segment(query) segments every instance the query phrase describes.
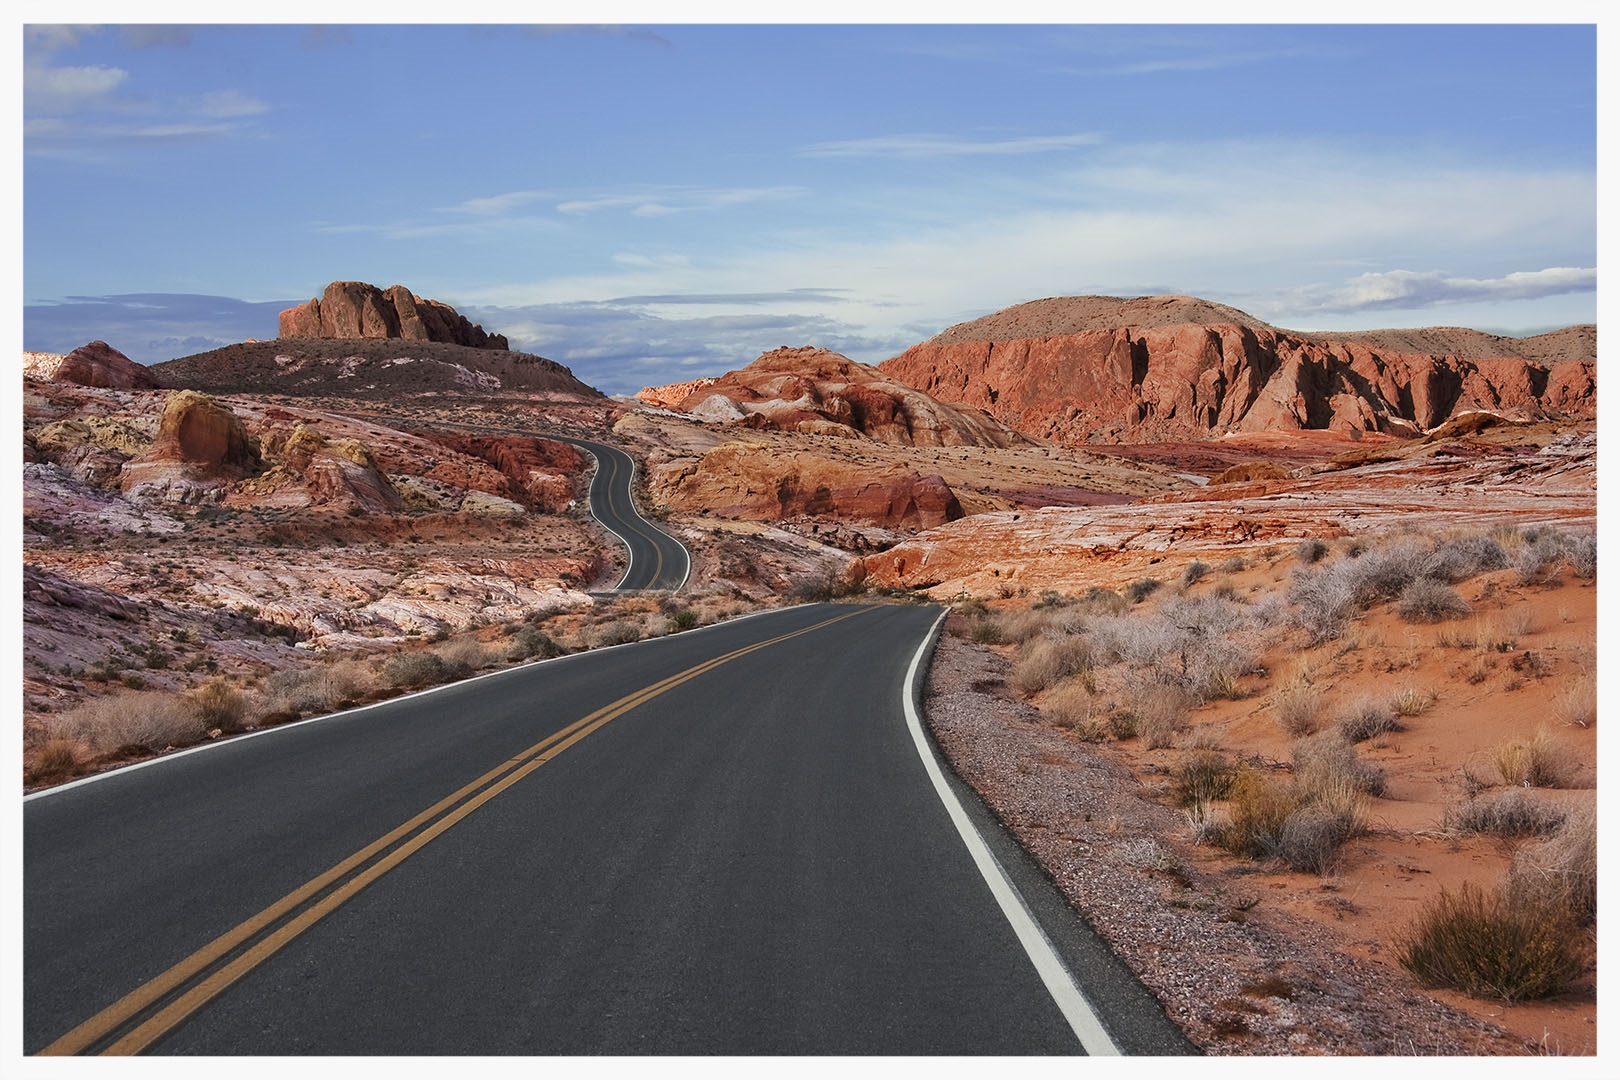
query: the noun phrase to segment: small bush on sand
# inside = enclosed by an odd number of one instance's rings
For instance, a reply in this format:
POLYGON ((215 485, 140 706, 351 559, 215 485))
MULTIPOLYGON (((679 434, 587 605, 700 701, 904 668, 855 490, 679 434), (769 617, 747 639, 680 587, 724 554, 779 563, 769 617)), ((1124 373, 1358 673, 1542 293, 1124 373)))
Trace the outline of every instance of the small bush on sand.
POLYGON ((1113 732, 1092 692, 1081 679, 1071 679, 1054 688, 1040 704, 1040 711, 1047 720, 1058 727, 1072 732, 1076 737, 1088 742, 1101 742, 1113 737, 1113 732))
POLYGON ((1141 691, 1134 702, 1135 726, 1147 749, 1165 748, 1174 745, 1176 737, 1186 730, 1188 723, 1187 712, 1190 702, 1185 692, 1174 686, 1161 685, 1148 687, 1141 691))
POLYGON ((27 772, 27 779, 34 781, 70 776, 78 770, 81 764, 80 745, 72 738, 54 737, 45 739, 33 752, 31 766, 27 772))
POLYGON ((1230 819, 1215 835, 1216 844, 1235 854, 1254 859, 1273 857, 1277 853, 1288 818, 1300 808, 1302 801, 1288 785, 1267 778, 1256 770, 1244 769, 1234 778, 1230 790, 1230 819))
POLYGON ((1503 780, 1509 784, 1543 788, 1566 788, 1571 786, 1580 765, 1571 752, 1552 738, 1546 729, 1542 727, 1531 738, 1511 740, 1500 745, 1494 753, 1494 761, 1503 780))
POLYGON ((197 712, 186 706, 179 695, 157 691, 119 693, 89 700, 74 709, 51 715, 47 722, 47 737, 60 737, 78 740, 98 754, 106 754, 127 746, 138 746, 146 750, 159 751, 169 747, 190 745, 206 738, 207 732, 197 712))
POLYGON ((491 655, 478 638, 468 634, 443 643, 434 650, 452 670, 476 671, 488 665, 491 661, 491 655))
POLYGON ((642 639, 642 628, 636 623, 625 620, 617 620, 597 630, 595 641, 598 646, 609 646, 636 642, 642 639))
POLYGON ((1162 582, 1157 579, 1145 577, 1132 582, 1127 588, 1125 594, 1132 604, 1139 604, 1161 587, 1162 582))
POLYGON ((1295 736, 1310 734, 1316 730, 1320 720, 1321 690, 1302 675, 1296 675, 1279 687, 1272 695, 1272 705, 1276 721, 1285 732, 1295 736))
POLYGON ((1346 705, 1341 711, 1336 723, 1337 730, 1350 743, 1363 742, 1378 735, 1402 730, 1402 726, 1390 705, 1369 697, 1360 697, 1346 705))
POLYGON ((267 714, 290 714, 323 713, 361 697, 375 686, 375 677, 363 661, 343 660, 335 663, 314 665, 306 668, 287 669, 274 673, 267 679, 261 702, 261 710, 267 714))
POLYGON ((1181 579, 1183 586, 1190 586, 1203 579, 1210 571, 1210 565, 1200 560, 1195 560, 1185 566, 1181 579))
POLYGON ((1508 555, 1498 540, 1489 535, 1475 532, 1465 532, 1448 535, 1437 540, 1434 549, 1424 560, 1421 572, 1426 577, 1449 583, 1460 582, 1484 572, 1502 569, 1509 565, 1508 555))
POLYGON ((1405 718, 1418 716, 1425 712, 1435 701, 1435 692, 1414 686, 1406 686, 1395 692, 1389 700, 1389 707, 1397 716, 1405 718))
POLYGON ((1582 973, 1584 966, 1572 917, 1558 906, 1525 903, 1501 890, 1487 891, 1467 882, 1456 893, 1442 888, 1438 897, 1428 903, 1400 940, 1397 960, 1427 986, 1457 989, 1473 997, 1501 999, 1509 1003, 1555 995, 1582 973))
MULTIPOLYGON (((525 627, 514 636, 507 650, 507 659, 517 661, 535 659, 549 659, 561 655, 563 650, 550 635, 534 627, 525 627)), ((682 609, 688 612, 692 609, 682 609)))
POLYGON ((1361 758, 1352 745, 1336 732, 1325 732, 1319 735, 1298 740, 1293 744, 1292 755, 1296 789, 1311 800, 1342 799, 1341 787, 1380 798, 1387 794, 1388 775, 1381 766, 1361 758))
POLYGON ((1569 912, 1580 925, 1592 925, 1597 915, 1596 813, 1589 804, 1570 811, 1560 828, 1544 842, 1521 847, 1515 852, 1507 880, 1507 890, 1517 903, 1556 907, 1569 912))
POLYGON ((1301 541, 1296 549, 1295 555, 1298 562, 1305 564, 1314 564, 1321 561, 1328 554, 1329 548, 1326 542, 1320 539, 1312 538, 1301 541))
POLYGON ((1595 682, 1589 677, 1583 677, 1555 695, 1553 702, 1553 712, 1556 719, 1569 726, 1590 727, 1596 722, 1597 703, 1595 682))
POLYGON ((1472 613, 1471 607, 1453 587, 1431 577, 1423 577, 1412 582, 1401 592, 1397 608, 1400 618, 1409 623, 1430 623, 1462 618, 1472 613))
POLYGON ((1464 833, 1480 833, 1506 838, 1517 838, 1531 836, 1549 836, 1560 829, 1567 817, 1563 809, 1540 798, 1526 788, 1514 787, 1496 796, 1472 799, 1447 812, 1447 828, 1464 833))
POLYGON ((383 670, 383 679, 390 686, 402 689, 415 689, 436 685, 453 680, 468 673, 464 670, 459 672, 438 654, 430 652, 412 652, 399 654, 389 659, 383 670))

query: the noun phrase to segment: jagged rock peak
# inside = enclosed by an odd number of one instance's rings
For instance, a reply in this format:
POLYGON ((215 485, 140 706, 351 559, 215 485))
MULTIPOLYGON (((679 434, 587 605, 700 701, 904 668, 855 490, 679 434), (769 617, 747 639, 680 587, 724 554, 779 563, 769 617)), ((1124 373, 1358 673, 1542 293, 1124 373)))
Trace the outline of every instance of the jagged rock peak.
POLYGON ((395 339, 448 343, 478 348, 508 350, 508 342, 504 335, 486 333, 481 326, 470 322, 449 305, 416 296, 401 284, 384 289, 359 281, 334 281, 327 286, 322 296, 279 313, 279 336, 348 339, 395 339))

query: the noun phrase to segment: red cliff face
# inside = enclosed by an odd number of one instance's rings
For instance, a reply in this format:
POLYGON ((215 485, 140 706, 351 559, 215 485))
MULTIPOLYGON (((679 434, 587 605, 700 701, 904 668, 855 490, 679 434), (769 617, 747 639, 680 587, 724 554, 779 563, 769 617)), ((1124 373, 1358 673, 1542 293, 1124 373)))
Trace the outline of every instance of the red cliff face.
POLYGON ((867 438, 891 444, 922 446, 1013 446, 1026 440, 977 409, 966 409, 938 401, 871 366, 855 362, 837 353, 818 348, 780 348, 764 354, 746 367, 716 379, 698 380, 684 397, 673 401, 674 387, 649 388, 637 396, 644 400, 666 403, 701 420, 802 433, 867 438))
POLYGON ((449 343, 477 348, 506 350, 509 344, 503 335, 486 333, 478 324, 473 324, 447 304, 414 296, 405 286, 395 285, 383 290, 363 282, 343 281, 329 283, 322 296, 279 313, 279 336, 349 339, 395 339, 449 343))
POLYGON ((1069 443, 1189 439, 1231 432, 1300 429, 1328 429, 1414 435, 1463 410, 1486 409, 1518 419, 1593 419, 1596 411, 1595 356, 1565 358, 1532 337, 1517 351, 1515 341, 1467 331, 1400 331, 1402 349, 1383 344, 1381 331, 1333 339, 1277 330, 1232 309, 1177 296, 1106 302, 1109 298, 1079 297, 1066 319, 1061 299, 1022 305, 947 331, 878 366, 882 372, 939 399, 982 409, 1019 432, 1069 443), (1432 340, 1473 355, 1409 351, 1432 340))

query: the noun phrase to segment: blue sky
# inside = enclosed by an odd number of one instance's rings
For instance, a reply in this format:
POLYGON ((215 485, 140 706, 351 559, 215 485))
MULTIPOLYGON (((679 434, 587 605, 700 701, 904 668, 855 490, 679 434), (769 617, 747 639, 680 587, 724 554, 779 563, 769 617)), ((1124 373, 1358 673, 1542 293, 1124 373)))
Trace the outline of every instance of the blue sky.
MULTIPOLYGON (((1446 324, 1522 333, 1597 319, 1596 33, 1592 25, 1034 25, 1030 26, 252 26, 23 28, 23 347, 59 352, 99 337, 146 363, 276 331, 275 311, 346 277, 438 298, 609 392, 726 371, 777 345, 819 344, 876 363, 960 320, 1044 295, 1183 292, 1234 305, 1285 328, 1342 329, 1446 324)), ((1550 3, 1536 17, 1599 18, 1596 5, 1550 3)), ((61 6, 33 5, 24 19, 50 18, 61 6)), ((1440 15, 1419 2, 1399 8, 1414 18, 1440 15)))

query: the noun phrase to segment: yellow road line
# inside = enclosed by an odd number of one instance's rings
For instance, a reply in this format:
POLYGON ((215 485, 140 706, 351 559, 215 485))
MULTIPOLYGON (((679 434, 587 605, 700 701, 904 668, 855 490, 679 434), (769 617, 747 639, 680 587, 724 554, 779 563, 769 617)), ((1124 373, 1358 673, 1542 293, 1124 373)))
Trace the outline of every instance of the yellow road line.
POLYGON ((107 1054, 137 1054, 332 911, 481 806, 605 724, 673 688, 740 657, 872 610, 861 608, 799 630, 734 650, 637 690, 555 732, 452 793, 248 919, 69 1031, 39 1052, 42 1056, 73 1055, 100 1041, 337 882, 342 884, 165 1006, 101 1052, 107 1054), (353 877, 344 878, 401 839, 432 820, 430 826, 353 877))

